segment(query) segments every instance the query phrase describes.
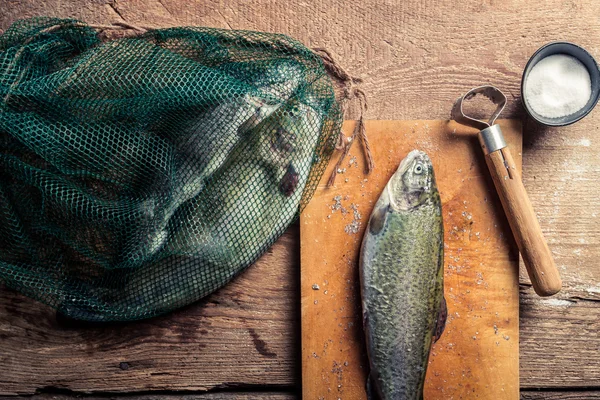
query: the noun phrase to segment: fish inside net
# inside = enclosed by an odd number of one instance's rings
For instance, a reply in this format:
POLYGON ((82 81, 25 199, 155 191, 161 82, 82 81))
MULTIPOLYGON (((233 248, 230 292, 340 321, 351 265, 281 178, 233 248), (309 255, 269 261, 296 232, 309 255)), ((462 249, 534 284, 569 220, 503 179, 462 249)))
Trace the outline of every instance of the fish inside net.
POLYGON ((312 195, 333 150, 341 127, 342 113, 321 57, 295 40, 278 34, 199 28, 153 29, 132 37, 101 41, 97 30, 79 21, 49 18, 18 20, 0 38, 0 282, 47 304, 75 319, 106 321, 139 319, 161 314, 197 300, 218 289, 260 257, 289 226, 312 195))

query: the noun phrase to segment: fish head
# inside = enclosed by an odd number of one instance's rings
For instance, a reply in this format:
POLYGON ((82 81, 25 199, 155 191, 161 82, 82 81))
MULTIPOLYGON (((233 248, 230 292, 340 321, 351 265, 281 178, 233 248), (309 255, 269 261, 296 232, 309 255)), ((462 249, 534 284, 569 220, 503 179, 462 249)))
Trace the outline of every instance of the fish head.
POLYGON ((273 122, 270 129, 264 132, 270 134, 265 142, 269 144, 268 148, 264 150, 264 161, 268 162, 282 193, 287 197, 295 193, 298 186, 303 186, 304 179, 300 179, 300 175, 307 176, 306 171, 311 167, 313 154, 321 128, 321 119, 316 111, 309 105, 305 104, 297 99, 293 99, 273 114, 273 122))
POLYGON ((301 82, 305 79, 306 69, 299 61, 289 58, 274 60, 265 71, 263 75, 257 84, 262 90, 280 101, 287 101, 297 89, 301 82))
POLYGON ((418 150, 413 150, 403 159, 398 168, 390 180, 387 187, 390 205, 395 209, 400 210, 405 210, 412 209, 431 202, 437 195, 437 188, 432 164, 430 159, 426 153, 418 150))

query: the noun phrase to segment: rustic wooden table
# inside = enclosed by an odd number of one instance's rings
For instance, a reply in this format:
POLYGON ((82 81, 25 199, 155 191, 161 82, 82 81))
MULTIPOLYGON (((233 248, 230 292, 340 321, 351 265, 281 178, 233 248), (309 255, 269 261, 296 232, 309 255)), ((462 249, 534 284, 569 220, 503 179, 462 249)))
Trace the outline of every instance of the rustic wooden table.
MULTIPOLYGON (((369 119, 445 119, 457 95, 479 84, 494 83, 509 95, 510 105, 503 118, 523 118, 519 90, 522 70, 529 56, 541 45, 552 40, 569 40, 582 45, 600 60, 600 5, 595 0, 427 1, 333 0, 329 1, 207 0, 76 0, 70 1, 0 0, 0 29, 5 29, 17 18, 39 15, 73 17, 92 23, 108 23, 115 20, 146 25, 196 25, 287 33, 312 46, 331 48, 351 73, 364 78, 370 104, 369 119)), ((204 399, 293 399, 299 391, 299 228, 294 225, 257 264, 229 285, 203 301, 165 317, 126 325, 105 327, 79 326, 57 321, 52 310, 8 290, 0 289, 0 394, 68 398, 85 393, 100 396, 139 395, 142 399, 159 394, 177 397, 188 395, 204 399)), ((544 299, 535 296, 525 277, 521 283, 521 397, 525 399, 559 398, 578 399, 600 398, 600 248, 600 110, 568 128, 542 129, 524 118, 524 179, 563 278, 564 290, 556 297, 544 299)))

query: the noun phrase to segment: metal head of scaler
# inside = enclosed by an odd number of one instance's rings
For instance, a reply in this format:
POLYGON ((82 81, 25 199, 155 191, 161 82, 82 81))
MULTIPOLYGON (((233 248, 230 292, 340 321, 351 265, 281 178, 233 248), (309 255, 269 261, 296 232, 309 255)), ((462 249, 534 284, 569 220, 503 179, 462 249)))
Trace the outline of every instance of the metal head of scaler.
POLYGON ((495 122, 507 103, 507 98, 499 89, 493 86, 481 86, 472 89, 458 99, 454 104, 451 113, 452 119, 459 123, 479 129, 480 131, 479 137, 480 143, 486 154, 499 150, 507 146, 499 126, 495 122), (477 95, 482 95, 488 98, 497 106, 487 122, 472 117, 466 114, 463 109, 464 102, 471 99, 477 95))

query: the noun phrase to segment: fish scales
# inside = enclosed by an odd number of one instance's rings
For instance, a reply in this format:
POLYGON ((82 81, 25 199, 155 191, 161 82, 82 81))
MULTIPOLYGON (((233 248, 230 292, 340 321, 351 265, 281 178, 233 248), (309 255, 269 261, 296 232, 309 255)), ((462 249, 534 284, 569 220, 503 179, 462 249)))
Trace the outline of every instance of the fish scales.
POLYGON ((430 349, 435 334, 440 335, 445 315, 443 296, 443 226, 440 200, 431 163, 425 152, 412 151, 403 161, 386 186, 373 211, 363 241, 360 260, 361 272, 361 290, 363 305, 363 316, 371 373, 371 387, 381 400, 421 398, 430 349))

